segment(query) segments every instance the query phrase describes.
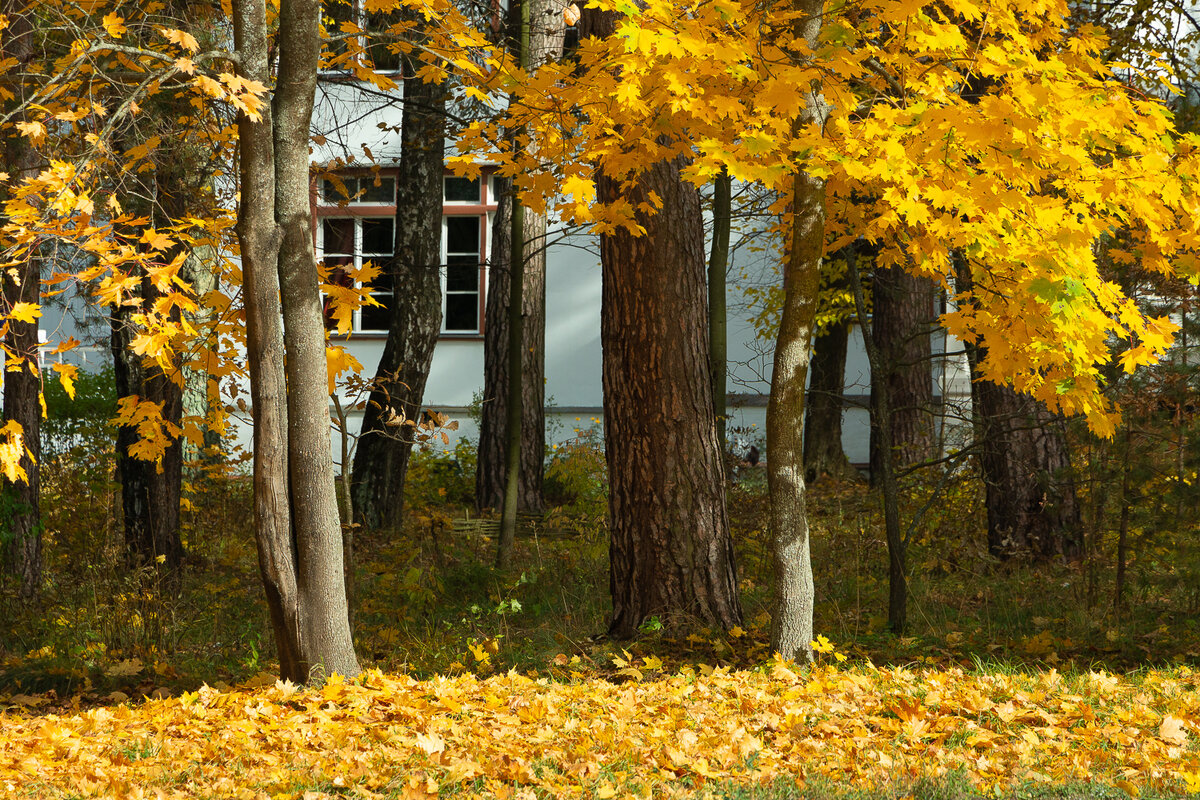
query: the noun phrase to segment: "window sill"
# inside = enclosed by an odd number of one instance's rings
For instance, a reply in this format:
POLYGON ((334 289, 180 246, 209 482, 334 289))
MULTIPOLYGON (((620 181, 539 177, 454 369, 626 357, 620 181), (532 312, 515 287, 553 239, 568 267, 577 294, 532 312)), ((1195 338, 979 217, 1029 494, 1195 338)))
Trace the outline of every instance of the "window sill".
MULTIPOLYGON (((356 340, 377 341, 386 340, 388 334, 384 332, 354 332, 347 335, 343 335, 331 332, 328 338, 332 341, 352 341, 356 340)), ((463 333, 443 332, 438 335, 438 340, 452 340, 481 341, 485 338, 483 333, 463 333)))

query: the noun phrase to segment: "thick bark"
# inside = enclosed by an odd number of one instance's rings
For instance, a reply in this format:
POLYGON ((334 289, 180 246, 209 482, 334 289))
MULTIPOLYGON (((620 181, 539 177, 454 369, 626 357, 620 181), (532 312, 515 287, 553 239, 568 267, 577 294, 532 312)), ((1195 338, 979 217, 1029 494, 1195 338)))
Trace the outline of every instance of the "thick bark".
POLYGON ((365 412, 353 467, 353 506, 367 528, 398 528, 401 522, 404 483, 416 429, 407 425, 389 427, 385 422, 393 413, 420 423, 422 399, 442 321, 442 299, 439 269, 444 166, 445 88, 414 77, 415 63, 407 63, 404 84, 405 107, 402 125, 402 153, 399 167, 394 254, 390 267, 394 296, 388 335, 365 412))
MULTIPOLYGON (((882 371, 872 371, 872 419, 879 419, 877 400, 881 381, 887 381, 887 390, 891 398, 890 417, 893 434, 892 454, 894 467, 901 468, 929 459, 933 454, 934 434, 931 334, 934 317, 935 289, 931 279, 910 275, 901 267, 875 267, 873 289, 873 315, 870 325, 880 352, 882 371)), ((880 444, 878 428, 873 426, 870 449, 871 483, 877 486, 883 458, 889 451, 880 444)))
MULTIPOLYGON (((976 378, 972 389, 976 439, 980 449, 980 469, 985 486, 988 523, 988 548, 994 557, 1005 559, 1024 553, 1041 559, 1058 555, 1073 560, 1082 556, 1082 543, 1079 538, 1080 517, 1062 417, 1052 413, 1042 404, 1007 387, 976 378)), ((957 289, 969 293, 975 287, 968 263, 958 255, 955 259, 957 289)), ((966 350, 973 375, 985 352, 979 346, 967 345, 966 350)))
MULTIPOLYGON (((714 421, 707 345, 706 270, 699 191, 681 178, 682 159, 651 165, 623 198, 635 208, 648 206, 651 191, 661 199, 660 211, 652 216, 639 212, 635 218, 646 234, 636 238, 624 230, 601 236, 602 292, 601 326, 606 456, 609 477, 611 636, 631 638, 646 619, 658 615, 668 626, 683 627, 694 623, 732 627, 742 620, 735 561, 725 505, 725 481, 714 421)), ((615 30, 616 14, 585 8, 580 35, 608 36, 615 30)), ((622 195, 617 179, 597 172, 598 200, 610 203, 622 195)))
MULTIPOLYGON (((504 179, 496 178, 499 202, 492 229, 491 259, 489 263, 484 336, 484 390, 476 480, 476 504, 479 510, 500 507, 507 475, 504 460, 504 423, 507 412, 508 371, 507 348, 508 327, 506 313, 509 300, 509 271, 512 203, 504 179)), ((543 468, 545 453, 544 407, 545 403, 545 216, 525 209, 526 249, 522 311, 524 315, 522 381, 522 440, 518 506, 519 512, 540 514, 544 511, 543 468)))
MULTIPOLYGON (((647 233, 637 238, 624 231, 601 235, 603 384, 611 534, 609 578, 614 610, 609 633, 620 638, 632 637, 645 619, 657 615, 671 627, 698 623, 731 627, 742 621, 734 554, 725 506, 725 481, 714 421, 708 357, 704 239, 699 192, 681 178, 682 159, 652 165, 623 197, 635 208, 648 203, 651 191, 661 198, 661 209, 653 217, 639 212, 636 221, 647 233)), ((591 34, 611 34, 616 16, 587 10, 584 17, 591 34)), ((601 173, 597 180, 599 200, 612 203, 621 192, 615 179, 601 173)))
POLYGON ((288 461, 293 534, 297 553, 297 583, 300 599, 300 655, 307 668, 348 675, 359 673, 348 620, 340 520, 337 507, 331 450, 329 401, 326 386, 326 352, 324 320, 315 261, 310 202, 309 135, 320 48, 319 30, 320 0, 285 0, 280 8, 278 37, 279 67, 273 104, 275 167, 275 219, 281 231, 278 265, 286 354, 288 461))
MULTIPOLYGON (((182 441, 178 438, 169 440, 158 462, 144 460, 130 455, 129 449, 140 440, 135 426, 118 426, 116 440, 116 457, 122 492, 125 547, 132 564, 140 566, 153 565, 167 578, 168 586, 177 590, 183 552, 180 531, 180 511, 182 468, 182 441), (158 557, 165 559, 159 566, 158 557)), ((182 416, 182 389, 159 365, 146 363, 130 347, 135 331, 131 318, 137 309, 127 308, 114 311, 111 321, 111 342, 117 398, 134 397, 160 405, 163 419, 175 425, 180 423, 182 416)), ((142 306, 154 304, 157 295, 149 279, 143 278, 140 291, 142 306)))
MULTIPOLYGON (((19 461, 27 476, 26 481, 4 482, 6 518, 0 521, 7 544, 7 568, 19 580, 18 597, 30 601, 40 594, 43 570, 40 507, 40 377, 37 357, 38 323, 11 320, 3 344, 5 361, 21 360, 20 368, 6 370, 3 381, 3 425, 13 421, 20 425, 26 452, 19 461)), ((32 55, 32 26, 24 2, 6 0, 0 7, 9 24, 3 35, 2 56, 18 61, 17 75, 24 74, 32 55)), ((31 257, 3 273, 3 293, 6 310, 18 302, 39 304, 40 300, 40 264, 37 258, 31 257)), ((22 136, 12 135, 4 139, 5 169, 18 179, 35 171, 37 155, 22 136)), ((20 87, 5 81, 14 99, 5 105, 10 105, 21 97, 20 87)))

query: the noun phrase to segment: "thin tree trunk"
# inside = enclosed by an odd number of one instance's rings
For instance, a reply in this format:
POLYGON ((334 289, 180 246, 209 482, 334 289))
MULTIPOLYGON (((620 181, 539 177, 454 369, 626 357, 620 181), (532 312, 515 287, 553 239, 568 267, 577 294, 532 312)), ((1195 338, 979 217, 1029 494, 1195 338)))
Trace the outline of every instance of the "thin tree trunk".
MULTIPOLYGON (((289 496, 287 429, 287 390, 284 372, 284 346, 277 265, 281 234, 274 218, 275 180, 271 106, 264 105, 259 123, 242 114, 238 118, 241 198, 237 226, 241 254, 247 326, 247 355, 253 411, 254 458, 253 462, 254 522, 260 569, 277 646, 281 678, 300 683, 308 680, 308 668, 300 647, 301 629, 297 555, 292 536, 289 496)), ((233 17, 235 45, 239 54, 241 77, 270 84, 265 0, 235 0, 233 17)))
POLYGON ((309 136, 320 48, 319 24, 320 0, 284 0, 280 8, 278 37, 279 65, 273 108, 275 163, 275 217, 282 234, 278 263, 286 355, 288 455, 293 535, 297 546, 298 588, 301 600, 301 656, 309 669, 354 676, 359 670, 350 631, 343 571, 342 536, 336 501, 330 435, 331 425, 326 380, 325 327, 315 261, 310 205, 309 136))
POLYGON ((708 269, 709 359, 712 376, 712 393, 719 445, 723 458, 728 449, 726 435, 727 410, 726 406, 727 382, 727 309, 726 286, 731 227, 732 179, 727 170, 723 169, 713 181, 713 227, 708 269))
MULTIPOLYGON (((907 623, 906 542, 902 534, 899 515, 899 489, 896 474, 896 450, 893 422, 896 418, 892 403, 892 382, 885 380, 876 382, 873 378, 871 412, 872 440, 878 442, 881 454, 877 471, 873 467, 872 474, 883 495, 886 540, 888 549, 889 571, 889 596, 888 617, 889 627, 895 634, 903 634, 907 623)), ((873 322, 868 322, 860 272, 856 254, 852 252, 848 264, 848 273, 854 293, 857 314, 861 325, 864 344, 873 376, 885 374, 889 366, 879 344, 879 333, 873 322)))
MULTIPOLYGON (((489 265, 485 316, 484 389, 476 479, 476 505, 479 510, 501 507, 506 473, 504 461, 504 422, 507 412, 508 365, 507 356, 508 327, 506 313, 509 300, 509 264, 511 244, 511 201, 505 179, 495 178, 499 201, 492 229, 491 260, 489 265)), ((545 452, 545 346, 545 216, 525 209, 527 252, 525 260, 523 302, 524 325, 522 379, 522 439, 518 510, 523 513, 541 514, 545 507, 542 487, 545 452)))
POLYGON ((416 77, 419 62, 406 59, 404 86, 405 105, 402 126, 402 151, 397 180, 396 236, 390 276, 395 291, 387 339, 364 415, 353 467, 353 505, 367 528, 399 528, 403 512, 403 489, 414 440, 414 428, 407 425, 389 427, 385 422, 394 413, 420 423, 422 400, 442 322, 441 256, 440 252, 444 165, 445 87, 416 77))
MULTIPOLYGON (((38 323, 10 320, 3 345, 6 361, 21 360, 20 368, 7 370, 4 375, 3 424, 14 422, 20 425, 25 453, 19 461, 27 476, 25 481, 5 482, 4 491, 7 501, 8 519, 1 521, 7 536, 7 567, 19 581, 18 596, 25 601, 35 600, 40 593, 43 569, 40 506, 40 375, 38 357, 38 323)), ((3 35, 2 55, 18 62, 13 72, 23 76, 32 57, 32 27, 26 3, 6 0, 1 7, 9 23, 3 35)), ((19 302, 40 304, 40 262, 32 253, 21 263, 4 271, 2 287, 6 311, 19 302)), ((5 169, 17 180, 34 172, 37 154, 20 135, 13 134, 4 138, 5 169)), ((5 105, 12 105, 22 97, 21 87, 5 79, 11 98, 5 105)))
MULTIPOLYGON (((858 474, 845 454, 842 444, 843 399, 845 370, 851 321, 848 317, 828 325, 815 337, 804 426, 804 460, 806 481, 810 484, 825 476, 840 480, 857 478, 858 474)), ((831 288, 844 290, 848 285, 844 278, 831 288)))

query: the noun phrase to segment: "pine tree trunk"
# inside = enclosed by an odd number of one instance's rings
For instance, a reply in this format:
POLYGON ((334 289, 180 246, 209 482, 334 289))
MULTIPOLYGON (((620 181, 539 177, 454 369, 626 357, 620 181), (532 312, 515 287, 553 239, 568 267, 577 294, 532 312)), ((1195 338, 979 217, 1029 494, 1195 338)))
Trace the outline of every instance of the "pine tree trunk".
MULTIPOLYGON (((652 191, 662 200, 659 212, 651 217, 639 211, 635 220, 647 233, 637 238, 623 230, 601 236, 603 382, 610 513, 610 588, 614 610, 609 633, 619 638, 633 637, 644 620, 656 615, 668 626, 714 625, 729 628, 742 620, 734 553, 725 506, 725 480, 714 421, 707 338, 706 263, 699 191, 681 178, 682 159, 652 165, 632 188, 620 189, 617 180, 600 172, 597 177, 598 199, 609 203, 621 196, 635 208, 648 203, 652 191)), ((611 35, 617 15, 586 8, 580 37, 611 35)))
MULTIPOLYGON (((25 470, 27 481, 4 482, 7 516, 0 524, 7 541, 7 568, 19 581, 18 596, 23 600, 33 600, 40 594, 43 568, 40 505, 40 377, 37 357, 38 323, 11 320, 4 342, 5 360, 22 359, 19 369, 5 371, 3 382, 3 425, 13 421, 20 425, 26 454, 21 457, 20 466, 25 470)), ((1 7, 9 25, 3 34, 2 55, 16 61, 18 65, 10 74, 24 75, 32 56, 32 25, 25 2, 6 0, 1 7)), ((29 257, 4 272, 2 287, 6 311, 18 302, 40 304, 40 264, 37 258, 29 257)), ((5 168, 15 181, 35 172, 37 155, 22 136, 14 134, 4 138, 5 168)), ((20 86, 3 80, 13 99, 4 104, 9 108, 22 97, 20 86)))
POLYGON ((412 426, 387 426, 384 421, 394 412, 408 420, 421 421, 421 404, 442 322, 440 251, 444 164, 445 86, 425 82, 414 76, 415 62, 405 65, 404 95, 406 99, 402 127, 402 152, 397 181, 396 237, 391 272, 395 292, 388 335, 365 412, 353 467, 353 506, 367 528, 399 528, 402 519, 404 482, 414 440, 412 426))
MULTIPOLYGON (((898 469, 929 459, 933 455, 934 433, 931 334, 934 317, 934 285, 928 278, 913 276, 900 267, 877 267, 874 272, 872 329, 884 367, 883 374, 872 373, 872 405, 877 405, 878 381, 886 380, 891 401, 890 417, 893 434, 893 465, 898 469)), ((870 451, 871 483, 876 486, 885 451, 879 444, 878 430, 873 426, 870 451)))
MULTIPOLYGON (((508 327, 506 313, 509 300, 509 252, 511 241, 511 201, 505 180, 496 178, 499 202, 494 221, 485 315, 484 388, 476 478, 476 504, 478 509, 500 508, 507 474, 504 461, 504 423, 507 412, 508 371, 507 348, 508 327)), ((545 216, 525 209, 525 224, 527 240, 522 307, 525 318, 522 374, 523 410, 521 461, 518 510, 523 513, 541 514, 545 509, 542 489, 545 452, 544 406, 545 400, 545 216)))
MULTIPOLYGON (((1023 553, 1042 558, 1058 555, 1074 561, 1081 556, 1080 515, 1061 415, 1052 414, 1044 405, 1009 388, 975 378, 973 385, 975 435, 980 451, 980 470, 985 486, 988 523, 988 549, 993 556, 1004 559, 1023 553)), ((975 285, 968 261, 956 254, 955 263, 957 290, 970 294, 975 285)), ((965 346, 973 376, 986 353, 974 344, 965 346)))

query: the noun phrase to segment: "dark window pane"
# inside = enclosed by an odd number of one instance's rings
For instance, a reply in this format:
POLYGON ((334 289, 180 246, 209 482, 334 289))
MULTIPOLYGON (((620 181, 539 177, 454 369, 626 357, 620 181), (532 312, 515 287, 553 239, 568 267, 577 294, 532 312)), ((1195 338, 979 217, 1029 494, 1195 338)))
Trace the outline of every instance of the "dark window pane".
POLYGON ((362 225, 363 240, 362 247, 363 254, 391 254, 394 245, 393 218, 369 218, 363 220, 362 225))
POLYGON ((394 178, 378 176, 366 176, 359 179, 359 188, 362 193, 359 198, 359 202, 387 204, 395 203, 394 178))
POLYGON ((374 293, 392 293, 393 279, 391 274, 387 271, 388 264, 382 260, 375 260, 370 263, 381 269, 381 273, 377 276, 369 281, 370 290, 374 293))
POLYGON ((478 203, 480 199, 480 182, 478 178, 448 177, 445 180, 445 202, 469 202, 478 203))
POLYGON ((477 262, 473 260, 464 264, 455 265, 453 257, 447 268, 447 291, 467 291, 474 292, 478 291, 479 266, 477 262))
POLYGON ((384 305, 380 307, 374 306, 363 306, 361 310, 361 330, 384 331, 388 330, 390 322, 392 294, 380 294, 373 297, 384 305))
POLYGON ((350 219, 326 219, 322 221, 323 229, 323 249, 326 254, 352 254, 354 250, 354 221, 350 219))
POLYGON ((348 256, 344 257, 328 257, 323 260, 326 266, 331 271, 327 282, 334 285, 348 286, 352 285, 353 281, 350 277, 349 272, 342 267, 352 268, 353 264, 353 257, 348 256))
POLYGON ((463 331, 472 332, 478 329, 478 294, 447 294, 446 301, 445 330, 450 331, 463 331))
MULTIPOLYGON (((380 41, 372 37, 368 43, 368 51, 377 71, 396 71, 400 69, 400 56, 389 47, 387 41, 380 41)), ((386 33, 389 27, 397 20, 398 14, 394 12, 368 12, 366 28, 371 33, 386 33)), ((386 35, 380 38, 386 39, 386 35)))
POLYGON ((347 202, 357 190, 356 179, 340 177, 336 179, 327 178, 321 180, 321 198, 325 203, 336 204, 347 202))
POLYGON ((479 217, 474 215, 469 217, 447 217, 447 253, 479 253, 479 217))

